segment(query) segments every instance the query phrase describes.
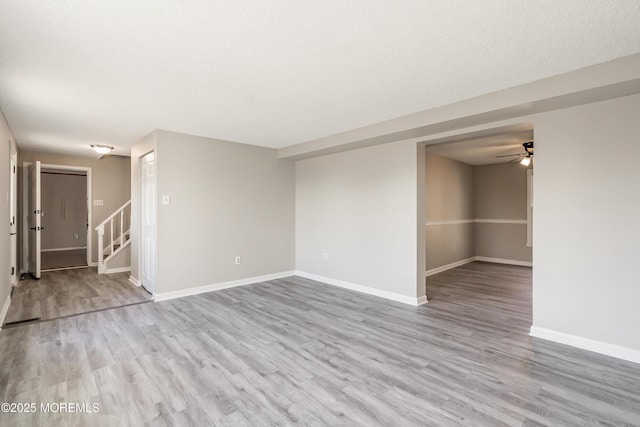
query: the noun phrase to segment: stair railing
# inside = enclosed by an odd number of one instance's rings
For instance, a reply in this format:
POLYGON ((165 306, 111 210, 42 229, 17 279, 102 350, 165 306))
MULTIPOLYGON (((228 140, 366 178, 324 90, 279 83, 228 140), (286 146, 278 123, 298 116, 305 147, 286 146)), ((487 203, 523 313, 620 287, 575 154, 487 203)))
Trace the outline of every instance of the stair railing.
POLYGON ((95 229, 98 233, 98 273, 103 274, 106 269, 105 264, 109 257, 114 255, 115 246, 119 244, 119 248, 123 247, 128 239, 125 227, 130 227, 130 221, 131 209, 130 211, 131 200, 129 200, 117 210, 108 217, 99 225, 95 229), (105 228, 109 228, 109 237, 106 248, 104 242, 105 228))

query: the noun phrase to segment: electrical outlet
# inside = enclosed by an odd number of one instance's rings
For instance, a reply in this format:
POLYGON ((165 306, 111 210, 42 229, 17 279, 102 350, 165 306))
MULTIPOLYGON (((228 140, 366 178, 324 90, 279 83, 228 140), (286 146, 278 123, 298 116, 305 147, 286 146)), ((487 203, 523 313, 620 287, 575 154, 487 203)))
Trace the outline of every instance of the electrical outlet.
POLYGON ((456 251, 456 243, 454 243, 456 242, 452 243, 452 250, 455 251, 456 251))
POLYGON ((74 239, 78 239, 79 237, 79 236, 77 233, 73 235, 74 239))
POLYGON ((237 265, 241 264, 241 258, 240 256, 236 256, 235 259, 235 264, 237 265))
POLYGON ((94 200, 94 206, 102 206, 104 205, 104 201, 102 200, 94 200))
POLYGON ((328 255, 327 253, 323 253, 323 257, 322 255, 323 261, 328 261, 328 255))

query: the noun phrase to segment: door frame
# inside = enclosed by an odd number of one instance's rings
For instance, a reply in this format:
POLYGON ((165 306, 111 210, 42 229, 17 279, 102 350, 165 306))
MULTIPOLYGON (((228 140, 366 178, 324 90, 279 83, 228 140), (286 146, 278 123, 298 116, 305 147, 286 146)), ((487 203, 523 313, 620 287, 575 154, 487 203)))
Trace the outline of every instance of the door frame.
POLYGON ((152 180, 156 197, 153 203, 155 210, 155 220, 153 228, 154 239, 155 249, 154 247, 155 262, 153 263, 155 268, 154 275, 154 280, 150 287, 153 289, 143 288, 152 294, 152 299, 155 299, 157 292, 157 234, 158 213, 157 204, 157 155, 155 150, 151 150, 139 156, 137 160, 138 165, 139 177, 140 205, 138 214, 139 214, 139 227, 140 232, 138 248, 138 281, 140 285, 144 287, 143 282, 143 217, 145 202, 142 189, 144 184, 143 170, 142 166, 144 158, 150 154, 154 155, 155 170, 152 180))
MULTIPOLYGON (((92 238, 93 232, 92 223, 92 167, 49 164, 41 163, 41 169, 50 169, 62 171, 77 171, 86 173, 87 193, 87 198, 86 202, 87 208, 87 266, 96 266, 98 262, 92 262, 92 238)), ((23 203, 23 248, 22 252, 23 260, 22 266, 27 266, 27 254, 29 253, 28 230, 28 214, 29 188, 24 183, 28 182, 27 171, 27 166, 35 162, 23 162, 23 191, 22 197, 23 203)))
POLYGON ((18 195, 17 191, 18 187, 18 161, 17 152, 12 152, 10 155, 10 178, 9 201, 10 231, 10 264, 11 262, 12 273, 9 280, 12 287, 16 285, 20 276, 18 266, 18 195))

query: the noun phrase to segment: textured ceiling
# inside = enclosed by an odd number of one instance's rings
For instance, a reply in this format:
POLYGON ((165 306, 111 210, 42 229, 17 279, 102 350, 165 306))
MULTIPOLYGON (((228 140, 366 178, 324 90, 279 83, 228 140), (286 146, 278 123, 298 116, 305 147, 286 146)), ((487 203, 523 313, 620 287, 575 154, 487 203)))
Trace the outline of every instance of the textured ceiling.
POLYGON ((157 128, 277 148, 318 138, 640 52, 640 0, 543 0, 531 1, 497 0, 336 1, 284 0, 99 1, 1 0, 0 5, 0 105, 21 148, 83 153, 91 143, 114 144, 123 155, 135 141, 157 128))

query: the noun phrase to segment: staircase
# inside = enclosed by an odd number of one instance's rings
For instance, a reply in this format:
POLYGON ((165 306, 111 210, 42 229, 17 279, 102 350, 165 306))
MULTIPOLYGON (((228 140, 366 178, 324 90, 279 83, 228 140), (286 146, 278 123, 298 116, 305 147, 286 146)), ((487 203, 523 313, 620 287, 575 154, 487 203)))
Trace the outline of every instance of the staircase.
POLYGON ((98 232, 98 274, 104 274, 109 272, 109 262, 111 261, 131 243, 130 229, 131 213, 131 200, 129 200, 94 229, 98 232))

